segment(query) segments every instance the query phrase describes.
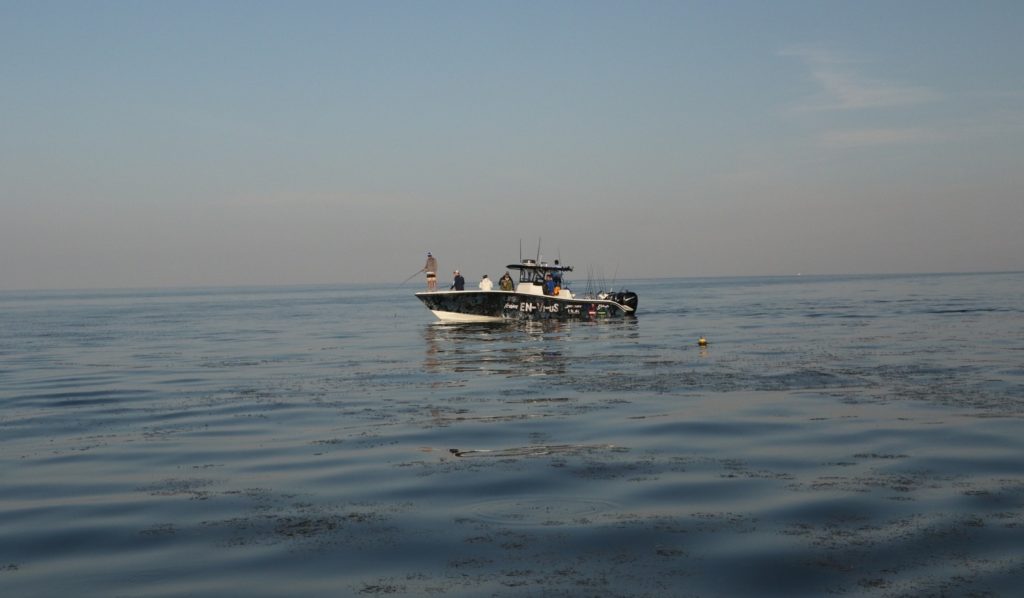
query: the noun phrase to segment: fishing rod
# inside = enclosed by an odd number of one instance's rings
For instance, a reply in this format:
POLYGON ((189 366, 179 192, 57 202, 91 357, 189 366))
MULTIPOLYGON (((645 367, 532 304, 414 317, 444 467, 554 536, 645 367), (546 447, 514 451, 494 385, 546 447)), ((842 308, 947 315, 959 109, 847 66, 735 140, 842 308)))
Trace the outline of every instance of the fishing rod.
POLYGON ((400 283, 402 285, 406 284, 409 281, 414 277, 420 274, 420 273, 424 271, 422 269, 417 271, 400 283))

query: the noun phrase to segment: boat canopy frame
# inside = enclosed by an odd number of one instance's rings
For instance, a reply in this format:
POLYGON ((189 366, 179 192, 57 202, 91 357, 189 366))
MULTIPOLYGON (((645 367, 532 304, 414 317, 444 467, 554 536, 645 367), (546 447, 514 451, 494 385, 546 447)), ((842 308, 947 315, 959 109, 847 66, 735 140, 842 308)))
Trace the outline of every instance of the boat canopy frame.
POLYGON ((545 262, 539 263, 531 259, 527 259, 519 264, 511 264, 506 267, 509 269, 515 269, 520 271, 519 282, 530 282, 543 284, 546 274, 554 272, 570 272, 574 270, 571 266, 551 265, 545 262))

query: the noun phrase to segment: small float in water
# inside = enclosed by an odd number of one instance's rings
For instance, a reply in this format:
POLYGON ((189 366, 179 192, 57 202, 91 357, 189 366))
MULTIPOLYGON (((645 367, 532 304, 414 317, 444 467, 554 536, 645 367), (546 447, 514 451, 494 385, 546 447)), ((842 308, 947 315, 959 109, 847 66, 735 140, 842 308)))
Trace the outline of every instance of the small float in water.
POLYGON ((507 265, 508 270, 519 270, 519 280, 514 289, 509 291, 499 290, 429 291, 416 293, 416 297, 440 320, 450 322, 495 322, 509 320, 582 320, 631 316, 637 312, 638 294, 627 290, 602 292, 580 296, 563 286, 552 287, 548 280, 563 281, 563 273, 572 271, 572 266, 552 265, 525 258, 521 263, 507 265))

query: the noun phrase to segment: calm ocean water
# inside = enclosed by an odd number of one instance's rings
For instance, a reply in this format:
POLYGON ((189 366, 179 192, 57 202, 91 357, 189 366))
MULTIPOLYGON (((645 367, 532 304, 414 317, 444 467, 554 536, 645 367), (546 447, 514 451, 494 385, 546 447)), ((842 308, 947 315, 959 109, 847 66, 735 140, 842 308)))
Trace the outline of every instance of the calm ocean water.
POLYGON ((439 325, 412 295, 413 285, 136 291, 0 293, 0 596, 343 596, 347 595, 544 596, 815 596, 1019 595, 1024 582, 1024 274, 692 279, 631 282, 641 301, 637 319, 559 324, 439 325))

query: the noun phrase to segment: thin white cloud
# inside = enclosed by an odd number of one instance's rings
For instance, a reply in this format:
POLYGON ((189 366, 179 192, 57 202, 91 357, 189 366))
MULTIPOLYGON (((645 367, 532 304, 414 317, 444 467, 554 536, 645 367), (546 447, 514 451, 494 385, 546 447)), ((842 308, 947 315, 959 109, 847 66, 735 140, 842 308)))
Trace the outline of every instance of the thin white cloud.
POLYGON ((868 78, 859 74, 849 65, 856 64, 817 47, 794 47, 781 51, 780 55, 797 57, 809 68, 812 76, 821 86, 822 92, 799 107, 804 110, 855 110, 912 106, 940 100, 942 95, 928 87, 907 85, 868 78))
POLYGON ((829 69, 815 69, 813 75, 824 88, 824 96, 822 101, 810 107, 820 110, 855 110, 873 108, 883 108, 918 105, 940 99, 939 94, 925 87, 896 85, 878 81, 864 79, 852 74, 829 69))
POLYGON ((978 114, 971 118, 948 121, 929 127, 864 128, 834 129, 826 131, 818 137, 818 146, 828 148, 850 148, 889 145, 927 143, 988 139, 1003 137, 1011 137, 1018 138, 1024 131, 1024 112, 1018 111, 997 110, 978 114))
POLYGON ((925 128, 879 128, 871 129, 834 130, 823 134, 820 143, 823 147, 832 148, 852 148, 888 145, 911 144, 942 141, 945 137, 941 132, 925 128))
POLYGON ((830 51, 819 46, 811 45, 798 45, 785 48, 778 52, 780 56, 788 56, 795 57, 808 64, 825 65, 851 64, 855 62, 847 58, 842 57, 830 51))

